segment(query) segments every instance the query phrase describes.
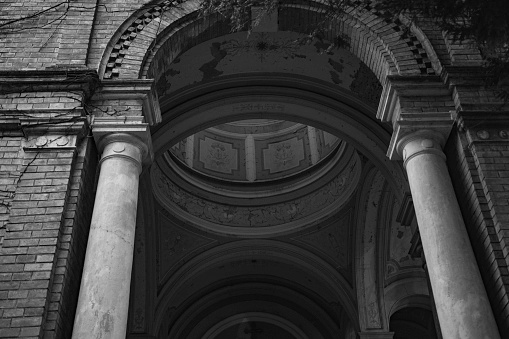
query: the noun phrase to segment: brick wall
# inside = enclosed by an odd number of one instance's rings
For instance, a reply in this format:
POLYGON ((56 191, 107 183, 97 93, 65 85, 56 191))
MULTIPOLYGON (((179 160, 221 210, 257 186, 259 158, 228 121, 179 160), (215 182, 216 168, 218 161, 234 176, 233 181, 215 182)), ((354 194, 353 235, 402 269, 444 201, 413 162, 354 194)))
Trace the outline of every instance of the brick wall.
POLYGON ((0 337, 24 337, 69 338, 71 333, 78 293, 85 250, 95 191, 95 170, 97 166, 97 157, 94 142, 86 137, 77 151, 73 150, 24 150, 25 137, 1 137, 0 144, 4 147, 1 161, 10 165, 0 165, 0 176, 9 194, 0 202, 3 206, 3 239, 0 250, 0 337))
POLYGON ((14 69, 19 70, 24 69, 28 70, 41 69, 57 65, 68 64, 85 66, 90 37, 95 13, 96 0, 81 0, 68 2, 59 0, 34 1, 26 0, 1 0, 0 5, 0 70, 14 69))
POLYGON ((478 66, 482 65, 483 61, 480 51, 476 46, 476 44, 472 41, 467 40, 459 41, 455 39, 451 36, 443 32, 444 41, 445 41, 452 65, 455 66, 478 66))
POLYGON ((87 140, 78 154, 74 142, 82 138, 87 128, 84 103, 92 92, 96 77, 87 70, 81 72, 64 71, 26 72, 1 72, 0 89, 0 237, 0 337, 47 338, 69 338, 74 308, 70 296, 77 293, 77 288, 69 280, 76 277, 79 285, 80 265, 84 244, 72 248, 88 225, 87 216, 91 209, 85 202, 94 186, 95 166, 90 144, 87 140), (81 212, 75 216, 73 211, 79 204, 81 212), (67 251, 77 252, 75 260, 67 251), (77 201, 78 190, 82 195, 82 199, 77 201), (68 265, 73 266, 72 270, 66 270, 68 265), (89 171, 81 171, 85 165, 89 171), (88 185, 84 189, 79 185, 88 185))
POLYGON ((94 204, 97 161, 97 153, 93 140, 86 138, 82 142, 78 150, 77 156, 74 161, 70 182, 69 194, 64 212, 64 218, 57 251, 57 259, 55 273, 52 284, 50 303, 44 328, 45 332, 44 338, 58 338, 65 339, 71 336, 78 296, 90 222, 94 204))
POLYGON ((88 67, 95 69, 98 69, 101 58, 108 44, 117 30, 125 20, 127 20, 132 13, 144 5, 145 5, 152 1, 145 0, 141 1, 137 0, 112 0, 101 6, 97 7, 97 15, 94 23, 94 27, 90 37, 92 42, 89 52, 88 59, 88 67))
MULTIPOLYGON (((73 112, 72 119, 86 113, 83 107, 90 93, 70 88, 74 81, 53 79, 45 89, 36 89, 40 74, 31 70, 66 67, 70 64, 97 69, 103 59, 105 70, 112 63, 111 70, 123 71, 121 78, 137 78, 148 49, 152 46, 154 52, 160 47, 152 45, 154 37, 165 29, 168 43, 178 46, 175 55, 190 44, 186 44, 207 28, 196 22, 183 30, 178 20, 196 9, 196 2, 188 2, 183 7, 164 11, 156 5, 143 7, 150 1, 116 0, 97 6, 99 0, 59 1, 0 0, 0 70, 24 70, 36 80, 7 91, 0 85, 0 337, 27 337, 68 338, 71 331, 95 187, 96 152, 93 143, 85 139, 78 149, 40 149, 32 144, 24 148, 33 136, 27 137, 24 128, 32 119, 37 123, 48 123, 47 115, 73 112)), ((477 124, 463 133, 453 132, 446 149, 448 163, 473 245, 501 332, 509 334, 509 273, 508 269, 509 207, 509 145, 501 135, 499 126, 482 129, 477 124)), ((346 35, 349 48, 365 62, 382 80, 389 73, 420 76, 434 73, 424 47, 415 36, 402 36, 403 25, 383 18, 369 6, 353 10, 349 18, 333 27, 328 37, 331 41, 338 35, 346 35)), ((401 100, 400 104, 407 112, 440 111, 452 109, 478 111, 491 109, 500 104, 492 92, 485 90, 479 78, 451 80, 444 76, 453 92, 453 99, 401 100)), ((443 65, 478 65, 480 52, 470 46, 452 41, 430 26, 424 26, 424 30, 443 65)), ((303 0, 301 5, 280 12, 280 28, 308 32, 306 25, 295 27, 295 18, 309 24, 317 19, 315 4, 303 0)), ((114 116, 117 112, 139 115, 142 107, 137 101, 108 102, 97 99, 89 110, 100 115, 105 110, 114 116)), ((224 27, 218 26, 217 34, 224 34, 224 27)), ((470 70, 456 69, 459 73, 470 74, 470 70)), ((74 122, 70 121, 67 125, 72 129, 74 122)), ((447 68, 448 75, 455 70, 447 68)))
POLYGON ((0 303, 2 307, 0 337, 40 337, 45 315, 48 309, 53 276, 56 268, 58 239, 63 219, 63 213, 69 182, 74 151, 48 152, 22 152, 21 141, 18 147, 22 163, 17 166, 16 171, 21 173, 14 191, 3 244, 0 250, 1 269, 4 273, 0 303))
POLYGON ((466 134, 454 130, 446 146, 447 162, 465 222, 494 313, 500 333, 509 333, 509 273, 507 263, 507 249, 506 244, 509 239, 506 235, 509 217, 507 206, 509 201, 509 177, 505 176, 509 170, 509 145, 479 145, 469 144, 466 134))

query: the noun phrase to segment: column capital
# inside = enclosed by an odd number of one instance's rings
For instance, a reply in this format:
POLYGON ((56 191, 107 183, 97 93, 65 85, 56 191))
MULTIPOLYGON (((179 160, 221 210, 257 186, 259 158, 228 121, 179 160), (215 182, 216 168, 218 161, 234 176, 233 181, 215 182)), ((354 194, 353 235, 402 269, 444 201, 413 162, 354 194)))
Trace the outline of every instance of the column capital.
POLYGON ((91 126, 94 139, 97 146, 102 155, 101 161, 113 156, 125 156, 131 158, 136 161, 139 165, 152 163, 153 155, 152 144, 149 125, 143 122, 143 117, 94 117, 91 126), (137 156, 135 149, 140 150, 137 156))
POLYGON ((435 130, 423 129, 405 135, 399 139, 395 148, 404 161, 404 167, 406 168, 407 163, 413 158, 419 155, 426 154, 434 154, 445 159, 445 155, 442 150, 445 143, 445 135, 435 130))
MULTIPOLYGON (((99 107, 105 104, 107 110, 109 105, 114 108, 118 101, 128 103, 129 108, 119 112, 123 116, 144 116, 147 123, 152 126, 158 124, 162 118, 157 95, 155 88, 153 79, 120 79, 118 80, 109 80, 101 82, 101 87, 96 90, 92 99, 95 106, 99 107)), ((103 116, 104 113, 99 110, 93 113, 97 116, 103 116)))
POLYGON ((420 131, 433 131, 435 135, 432 139, 438 141, 442 147, 452 128, 457 113, 452 99, 451 92, 438 76, 415 76, 411 77, 389 76, 385 85, 377 115, 381 121, 391 123, 393 130, 392 138, 386 155, 392 160, 401 160, 403 148, 398 146, 408 136, 420 131))

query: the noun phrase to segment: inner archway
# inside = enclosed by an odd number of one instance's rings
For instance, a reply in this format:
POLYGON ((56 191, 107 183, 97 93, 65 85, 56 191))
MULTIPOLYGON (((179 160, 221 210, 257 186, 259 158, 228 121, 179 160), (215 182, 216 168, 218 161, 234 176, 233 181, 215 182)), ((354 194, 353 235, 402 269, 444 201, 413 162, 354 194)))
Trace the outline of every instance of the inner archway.
MULTIPOLYGON (((308 338, 355 338, 357 333, 372 328, 378 331, 388 331, 389 322, 383 304, 384 286, 381 282, 413 276, 425 277, 419 270, 420 262, 407 255, 416 224, 402 225, 396 220, 401 209, 412 208, 403 204, 408 187, 401 165, 388 160, 385 154, 390 142, 391 128, 375 119, 375 106, 350 88, 307 74, 274 71, 270 69, 224 74, 193 83, 184 74, 186 69, 194 69, 183 56, 173 78, 191 82, 167 87, 160 98, 162 122, 151 130, 155 160, 149 171, 143 173, 139 228, 140 239, 145 241, 139 260, 147 263, 150 273, 135 271, 136 281, 133 297, 142 308, 139 328, 149 328, 159 338, 196 338, 234 328, 223 325, 241 314, 262 314, 264 318, 283 319, 276 325, 288 332, 295 324, 308 338), (310 144, 326 135, 335 140, 328 150, 310 144), (269 157, 278 158, 283 167, 270 167, 269 157), (397 262, 387 273, 384 266, 391 260, 397 262), (272 131, 258 136, 255 130, 265 128, 272 131), (142 291, 150 286, 152 297, 142 291), (290 154, 299 156, 291 163, 290 154)), ((338 66, 325 57, 325 64, 338 66)), ((257 330, 250 325, 243 329, 257 330)))

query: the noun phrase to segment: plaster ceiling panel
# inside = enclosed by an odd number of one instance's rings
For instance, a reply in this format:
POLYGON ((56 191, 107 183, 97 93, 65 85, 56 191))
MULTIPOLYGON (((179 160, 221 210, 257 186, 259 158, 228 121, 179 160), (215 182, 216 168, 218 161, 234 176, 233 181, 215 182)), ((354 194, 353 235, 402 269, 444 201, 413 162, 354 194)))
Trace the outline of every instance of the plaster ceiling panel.
POLYGON ((332 44, 324 40, 310 39, 308 35, 294 32, 282 31, 280 32, 256 32, 249 35, 245 32, 240 32, 226 35, 206 41, 181 54, 176 59, 173 55, 169 55, 160 63, 165 67, 154 73, 159 97, 191 85, 231 75, 247 73, 286 73, 318 79, 361 94, 366 100, 376 102, 381 92, 381 87, 375 75, 360 60, 344 48, 329 48, 332 44))
POLYGON ((204 131, 195 136, 195 150, 193 165, 195 169, 210 175, 232 180, 242 180, 245 176, 245 167, 239 164, 245 162, 244 155, 244 141, 239 139, 223 138, 204 131))
POLYGON ((287 121, 255 119, 238 121, 209 128, 194 134, 182 140, 170 148, 169 153, 179 163, 210 177, 239 182, 266 182, 288 177, 300 173, 309 169, 320 162, 332 157, 343 141, 333 135, 313 127, 287 121))
POLYGON ((157 221, 159 236, 157 240, 158 251, 157 252, 158 265, 157 269, 158 275, 158 281, 162 281, 167 274, 181 265, 188 258, 203 250, 212 246, 217 242, 214 239, 200 235, 187 228, 179 226, 171 216, 166 216, 167 212, 160 209, 157 213, 157 221))
POLYGON ((345 269, 351 265, 351 245, 350 236, 353 211, 350 209, 333 218, 316 230, 291 239, 297 242, 313 251, 329 261, 334 263, 334 267, 340 269, 345 269))
POLYGON ((291 138, 282 138, 282 140, 270 142, 266 142, 260 141, 257 149, 261 150, 263 156, 259 157, 263 160, 256 165, 261 167, 259 171, 258 171, 260 179, 268 178, 271 175, 284 172, 286 173, 290 173, 304 169, 311 165, 310 160, 306 161, 303 161, 309 157, 306 151, 305 142, 303 136, 301 135, 291 138))

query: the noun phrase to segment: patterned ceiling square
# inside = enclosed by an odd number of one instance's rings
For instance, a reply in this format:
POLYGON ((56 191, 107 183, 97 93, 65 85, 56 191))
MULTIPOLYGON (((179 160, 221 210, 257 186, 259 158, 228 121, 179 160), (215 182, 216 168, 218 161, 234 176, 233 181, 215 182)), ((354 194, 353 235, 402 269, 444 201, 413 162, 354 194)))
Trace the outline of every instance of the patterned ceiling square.
POLYGON ((200 141, 199 159, 203 164, 204 167, 209 170, 221 173, 232 174, 234 170, 238 170, 238 150, 234 149, 232 144, 205 137, 204 139, 200 141))
POLYGON ((295 137, 290 139, 275 143, 268 144, 268 148, 263 150, 263 166, 264 170, 269 170, 270 173, 275 173, 280 172, 298 167, 301 161, 305 159, 304 141, 295 137))

